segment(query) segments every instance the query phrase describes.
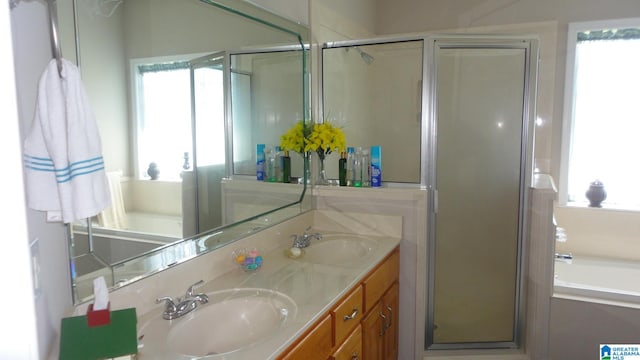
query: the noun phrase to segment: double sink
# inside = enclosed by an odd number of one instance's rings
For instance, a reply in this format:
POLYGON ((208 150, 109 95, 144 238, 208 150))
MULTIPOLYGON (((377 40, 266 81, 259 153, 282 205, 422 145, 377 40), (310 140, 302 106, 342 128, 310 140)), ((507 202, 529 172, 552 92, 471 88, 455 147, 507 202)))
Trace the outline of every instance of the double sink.
MULTIPOLYGON (((165 320, 157 313, 149 314, 140 319, 138 327, 139 344, 141 355, 146 356, 189 359, 194 358, 229 358, 236 352, 251 347, 276 335, 283 329, 287 328, 296 318, 299 304, 294 299, 274 286, 273 288, 237 287, 217 291, 207 292, 208 302, 199 306, 193 311, 177 319, 165 320)), ((294 262, 301 266, 337 266, 347 268, 366 261, 379 245, 375 239, 353 235, 336 235, 324 235, 322 240, 314 240, 304 251, 304 255, 294 260, 282 258, 283 263, 294 262)), ((275 282, 283 281, 287 279, 270 279, 275 282)), ((272 255, 284 253, 275 251, 272 255)))

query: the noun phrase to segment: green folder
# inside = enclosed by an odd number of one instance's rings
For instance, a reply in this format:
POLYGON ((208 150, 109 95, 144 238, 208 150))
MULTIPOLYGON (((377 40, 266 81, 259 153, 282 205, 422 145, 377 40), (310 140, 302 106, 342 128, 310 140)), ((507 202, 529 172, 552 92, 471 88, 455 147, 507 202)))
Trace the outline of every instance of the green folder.
POLYGON ((61 322, 61 332, 59 360, 88 360, 113 358, 137 353, 137 320, 135 308, 111 311, 109 324, 89 328, 86 316, 79 316, 63 318, 61 322))

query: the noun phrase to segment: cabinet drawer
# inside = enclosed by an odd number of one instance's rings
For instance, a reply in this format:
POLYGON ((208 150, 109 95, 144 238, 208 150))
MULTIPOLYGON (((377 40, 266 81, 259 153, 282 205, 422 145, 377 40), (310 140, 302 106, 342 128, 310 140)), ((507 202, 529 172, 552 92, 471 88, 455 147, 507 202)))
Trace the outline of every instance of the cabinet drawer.
POLYGON ((331 355, 331 350, 333 346, 332 337, 332 324, 331 317, 328 313, 325 318, 319 323, 281 359, 290 360, 316 360, 314 359, 325 360, 331 355))
POLYGON ((362 351, 362 330, 360 325, 358 325, 355 330, 351 333, 345 341, 333 354, 330 359, 333 360, 363 360, 362 351))
POLYGON ((332 312, 334 318, 335 336, 335 343, 339 345, 361 320, 363 313, 363 293, 362 286, 358 285, 352 291, 342 302, 338 304, 332 312))
POLYGON ((364 309, 366 314, 372 308, 385 292, 399 277, 399 251, 396 249, 386 260, 363 281, 364 291, 364 309))

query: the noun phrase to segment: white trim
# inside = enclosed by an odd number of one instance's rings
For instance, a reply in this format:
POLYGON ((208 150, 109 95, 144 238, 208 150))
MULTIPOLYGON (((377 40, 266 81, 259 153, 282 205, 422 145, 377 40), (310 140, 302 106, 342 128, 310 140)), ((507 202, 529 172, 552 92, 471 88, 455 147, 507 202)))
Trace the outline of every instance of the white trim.
POLYGON ((560 205, 566 205, 568 201, 568 172, 574 121, 573 122, 574 104, 575 62, 575 55, 577 40, 577 33, 589 30, 597 30, 611 28, 640 27, 640 18, 629 18, 627 19, 618 19, 569 23, 567 37, 564 100, 564 105, 562 121, 561 149, 560 170, 558 188, 558 201, 560 205))

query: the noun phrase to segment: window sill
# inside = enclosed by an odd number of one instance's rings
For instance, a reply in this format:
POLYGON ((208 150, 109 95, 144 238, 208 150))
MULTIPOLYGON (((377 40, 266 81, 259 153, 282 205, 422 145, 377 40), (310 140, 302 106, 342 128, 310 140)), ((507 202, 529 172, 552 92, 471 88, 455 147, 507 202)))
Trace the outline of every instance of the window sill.
POLYGON ((598 208, 594 207, 589 207, 587 202, 570 202, 566 204, 560 204, 556 206, 560 208, 577 209, 585 209, 589 211, 615 212, 636 213, 640 213, 640 208, 628 208, 613 205, 605 204, 598 208))
POLYGON ((166 179, 162 179, 152 180, 148 178, 137 179, 142 182, 164 183, 181 183, 182 181, 182 179, 178 178, 170 179, 172 178, 166 179))

